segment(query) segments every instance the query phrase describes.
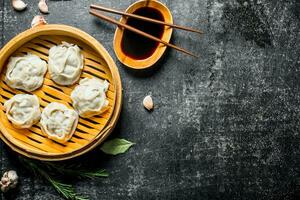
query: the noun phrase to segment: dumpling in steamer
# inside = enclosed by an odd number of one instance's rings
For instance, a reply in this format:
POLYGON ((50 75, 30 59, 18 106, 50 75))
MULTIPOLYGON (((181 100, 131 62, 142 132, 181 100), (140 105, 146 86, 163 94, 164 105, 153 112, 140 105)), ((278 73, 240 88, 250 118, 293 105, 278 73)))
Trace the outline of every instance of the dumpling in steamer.
POLYGON ((39 108, 40 106, 38 97, 36 95, 22 94, 17 94, 7 101, 5 102, 4 107, 8 118, 16 128, 30 128, 30 127, 38 122, 40 118, 41 113, 39 108))
POLYGON ((79 47, 76 45, 70 44, 66 42, 62 42, 62 44, 60 45, 51 47, 49 51, 49 60, 48 64, 50 75, 53 81, 61 85, 71 85, 75 83, 79 78, 81 74, 83 67, 84 58, 79 47))
POLYGON ((47 136, 48 138, 52 139, 61 143, 64 143, 68 141, 72 136, 76 129, 78 122, 78 114, 73 110, 68 108, 68 107, 63 104, 55 102, 48 104, 44 109, 42 113, 40 122, 42 130, 47 136))
POLYGON ((47 63, 43 60, 38 57, 38 56, 31 54, 27 54, 27 55, 20 57, 11 57, 7 66, 7 70, 5 78, 6 83, 12 88, 19 89, 29 92, 33 91, 39 88, 43 83, 44 76, 47 70, 47 63))
POLYGON ((80 116, 86 118, 94 116, 102 113, 107 110, 109 102, 106 97, 106 91, 108 90, 109 84, 106 80, 104 81, 96 78, 88 79, 90 78, 85 78, 80 81, 79 85, 75 87, 71 94, 71 98, 73 103, 73 107, 77 110, 80 116))

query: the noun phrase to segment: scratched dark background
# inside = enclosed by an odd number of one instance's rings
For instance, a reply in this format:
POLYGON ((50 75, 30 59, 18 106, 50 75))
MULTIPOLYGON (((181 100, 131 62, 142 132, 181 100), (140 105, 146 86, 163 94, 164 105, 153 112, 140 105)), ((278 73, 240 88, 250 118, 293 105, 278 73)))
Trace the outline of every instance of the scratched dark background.
MULTIPOLYGON (((118 67, 121 75, 123 86, 124 103, 121 117, 112 137, 122 137, 138 143, 126 154, 113 157, 105 156, 98 149, 72 162, 88 163, 95 167, 105 167, 111 174, 109 178, 93 180, 70 181, 76 186, 77 191, 93 199, 111 200, 118 199, 155 199, 170 200, 177 199, 196 200, 220 199, 224 200, 241 199, 282 199, 286 200, 299 199, 300 185, 299 167, 300 163, 299 147, 300 111, 300 2, 296 0, 173 0, 163 0, 170 9, 177 24, 185 25, 203 30, 206 35, 200 36, 175 29, 172 42, 199 54, 200 59, 194 59, 170 49, 154 70, 141 73, 130 70, 117 61, 112 48, 112 43, 115 26, 104 23, 88 14, 88 8, 91 3, 98 2, 109 7, 124 9, 134 0, 64 0, 48 0, 50 14, 45 17, 49 23, 62 23, 77 27, 85 31, 102 43, 112 56, 118 67), (155 102, 155 111, 149 114, 142 106, 143 97, 151 93, 155 102)), ((49 184, 35 177, 18 162, 17 155, 0 141, 1 172, 13 168, 19 173, 21 181, 17 189, 5 195, 1 194, 1 199, 32 199, 36 200, 61 199, 49 184)), ((39 14, 36 0, 24 0, 29 4, 25 12, 17 12, 12 9, 9 0, 0 0, 1 44, 3 45, 19 33, 29 28, 33 16, 39 14)))

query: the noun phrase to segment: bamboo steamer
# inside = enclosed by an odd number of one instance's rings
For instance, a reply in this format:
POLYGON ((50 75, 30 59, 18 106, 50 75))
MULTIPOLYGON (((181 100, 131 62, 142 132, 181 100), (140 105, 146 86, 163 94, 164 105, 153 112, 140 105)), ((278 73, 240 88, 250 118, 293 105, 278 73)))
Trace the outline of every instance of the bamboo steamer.
MULTIPOLYGON (((118 70, 114 62, 108 53, 98 41, 86 33, 76 28, 65 25, 52 24, 39 26, 30 29, 18 35, 6 44, 0 52, 0 137, 10 148, 19 153, 28 157, 40 160, 54 161, 70 159, 83 154, 88 151, 94 148, 106 139, 115 126, 121 110, 122 96, 122 89, 120 77, 118 70), (81 78, 88 77, 94 77, 109 81, 110 85, 107 95, 109 102, 109 109, 104 113, 98 116, 93 117, 86 119, 80 117, 78 126, 72 138, 64 145, 49 139, 43 134, 39 125, 35 125, 29 129, 18 129, 14 128, 7 118, 4 111, 4 102, 16 94, 25 93, 23 91, 10 88, 4 81, 5 72, 8 59, 12 56, 23 55, 29 53, 34 54, 47 61, 49 49, 53 46, 61 43, 63 41, 76 44, 81 48, 84 58, 84 67, 81 78)), ((59 102, 71 107, 70 93, 76 84, 68 87, 57 85, 50 79, 49 72, 47 72, 43 86, 38 90, 31 92, 39 97, 41 109, 51 102, 59 102)))

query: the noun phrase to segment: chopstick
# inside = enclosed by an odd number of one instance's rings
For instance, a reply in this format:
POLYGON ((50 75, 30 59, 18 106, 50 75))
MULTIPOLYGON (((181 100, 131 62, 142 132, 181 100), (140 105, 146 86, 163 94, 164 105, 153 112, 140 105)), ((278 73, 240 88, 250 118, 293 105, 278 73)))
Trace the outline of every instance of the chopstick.
POLYGON ((149 34, 139 30, 126 24, 124 24, 111 18, 101 14, 102 13, 97 12, 97 10, 91 9, 90 9, 89 13, 102 19, 123 28, 136 33, 150 39, 163 44, 167 46, 175 49, 186 54, 191 56, 199 58, 196 55, 182 48, 178 47, 174 45, 164 41, 149 34))
POLYGON ((137 19, 154 23, 168 26, 170 27, 179 29, 187 31, 194 32, 199 34, 203 34, 205 32, 198 30, 187 27, 177 25, 161 21, 145 17, 134 14, 124 12, 114 9, 107 8, 99 5, 98 5, 93 4, 89 7, 98 10, 99 10, 107 12, 121 15, 137 19))

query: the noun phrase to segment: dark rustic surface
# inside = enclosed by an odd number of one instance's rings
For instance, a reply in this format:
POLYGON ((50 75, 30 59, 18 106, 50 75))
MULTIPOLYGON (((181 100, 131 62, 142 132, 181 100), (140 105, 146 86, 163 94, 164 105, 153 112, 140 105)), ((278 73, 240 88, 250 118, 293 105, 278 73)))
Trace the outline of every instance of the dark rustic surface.
MULTIPOLYGON (((106 156, 97 150, 75 161, 90 163, 95 166, 107 168, 112 175, 107 179, 73 181, 77 190, 93 199, 136 199, 140 200, 147 199, 204 199, 296 199, 299 192, 300 179, 299 175, 300 85, 300 32, 300 4, 298 0, 185 0, 164 0, 172 12, 176 23, 202 29, 206 33, 203 37, 182 31, 175 31, 172 42, 198 53, 202 57, 196 60, 170 49, 152 72, 138 73, 126 68, 116 60, 112 47, 115 26, 104 23, 88 14, 88 8, 91 3, 98 2, 110 7, 125 9, 134 0, 72 0, 68 1, 48 0, 50 14, 46 16, 49 23, 62 23, 80 28, 99 40, 110 53, 116 62, 121 74, 124 91, 124 104, 118 127, 112 136, 126 138, 138 144, 124 155, 113 157, 106 156), (141 104, 143 97, 151 93, 155 102, 155 110, 151 113, 146 112, 141 104)), ((17 155, 10 151, 1 141, 1 172, 10 169, 16 169, 20 175, 21 181, 18 189, 6 195, 1 195, 1 199, 60 199, 59 195, 46 183, 35 177, 17 162, 17 155)), ((1 40, 2 46, 20 32, 28 28, 34 15, 39 14, 36 0, 28 0, 28 9, 23 12, 17 12, 12 9, 8 0, 0 0, 1 40)))

